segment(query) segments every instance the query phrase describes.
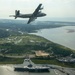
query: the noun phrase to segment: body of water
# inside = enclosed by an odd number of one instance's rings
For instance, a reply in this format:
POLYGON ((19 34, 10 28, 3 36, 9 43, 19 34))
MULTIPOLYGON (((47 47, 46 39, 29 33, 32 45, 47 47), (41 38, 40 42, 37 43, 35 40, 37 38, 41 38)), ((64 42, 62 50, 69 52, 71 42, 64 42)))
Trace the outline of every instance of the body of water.
POLYGON ((70 48, 75 50, 75 26, 63 26, 65 27, 61 27, 49 29, 44 29, 40 30, 36 33, 32 33, 40 36, 41 36, 51 41, 62 45, 70 48))

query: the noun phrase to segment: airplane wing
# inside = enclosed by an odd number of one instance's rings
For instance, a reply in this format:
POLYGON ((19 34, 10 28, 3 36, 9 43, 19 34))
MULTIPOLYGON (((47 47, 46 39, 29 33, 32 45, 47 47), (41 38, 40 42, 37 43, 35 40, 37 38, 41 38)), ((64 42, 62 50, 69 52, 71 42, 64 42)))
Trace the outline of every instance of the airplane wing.
POLYGON ((39 5, 33 13, 33 17, 34 15, 35 17, 41 8, 42 4, 39 4, 39 5))
POLYGON ((29 17, 28 23, 26 24, 28 24, 38 18, 36 17, 31 17, 30 19, 29 17))
POLYGON ((43 9, 41 8, 42 4, 39 4, 39 5, 33 13, 31 17, 29 19, 28 23, 26 24, 28 24, 32 21, 34 21, 37 17, 36 16, 39 12, 39 10, 43 9))

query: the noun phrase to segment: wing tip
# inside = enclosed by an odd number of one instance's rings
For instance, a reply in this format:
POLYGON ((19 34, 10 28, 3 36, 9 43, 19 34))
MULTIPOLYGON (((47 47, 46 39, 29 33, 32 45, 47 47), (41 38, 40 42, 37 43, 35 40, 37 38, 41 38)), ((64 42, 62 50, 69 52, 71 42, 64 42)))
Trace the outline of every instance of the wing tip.
POLYGON ((29 22, 28 20, 27 24, 31 23, 29 22))

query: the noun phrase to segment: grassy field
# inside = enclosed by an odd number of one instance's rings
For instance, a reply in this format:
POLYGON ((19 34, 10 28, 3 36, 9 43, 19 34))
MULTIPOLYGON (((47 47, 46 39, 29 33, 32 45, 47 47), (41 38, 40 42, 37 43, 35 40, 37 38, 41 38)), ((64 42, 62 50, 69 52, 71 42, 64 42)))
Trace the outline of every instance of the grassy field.
POLYGON ((0 56, 0 64, 22 64, 24 60, 24 58, 12 58, 4 57, 0 56))
MULTIPOLYGON (((60 66, 65 67, 75 68, 75 63, 62 63, 58 61, 55 59, 35 59, 37 58, 33 59, 34 58, 31 59, 33 63, 34 62, 36 64, 45 64, 56 65, 60 66)), ((22 64, 24 62, 24 58, 14 58, 2 57, 0 55, 0 64, 22 64)))
POLYGON ((64 63, 60 62, 55 59, 32 59, 32 61, 36 64, 47 64, 56 65, 64 67, 70 67, 75 68, 75 63, 64 63))
POLYGON ((0 53, 5 54, 10 54, 10 55, 14 54, 12 55, 16 54, 31 53, 34 51, 40 50, 48 52, 49 54, 54 53, 54 55, 58 55, 69 56, 70 54, 74 54, 73 53, 72 49, 70 49, 61 45, 54 43, 42 37, 31 34, 25 34, 21 35, 16 35, 10 36, 6 38, 0 38, 0 53))
POLYGON ((24 35, 26 34, 23 35, 19 36, 21 35, 18 36, 14 35, 16 36, 11 36, 7 38, 0 38, 0 44, 9 43, 13 43, 18 45, 22 45, 32 42, 30 43, 34 43, 38 42, 36 43, 40 42, 38 43, 43 42, 49 42, 49 41, 41 37, 35 35, 29 34, 24 35))

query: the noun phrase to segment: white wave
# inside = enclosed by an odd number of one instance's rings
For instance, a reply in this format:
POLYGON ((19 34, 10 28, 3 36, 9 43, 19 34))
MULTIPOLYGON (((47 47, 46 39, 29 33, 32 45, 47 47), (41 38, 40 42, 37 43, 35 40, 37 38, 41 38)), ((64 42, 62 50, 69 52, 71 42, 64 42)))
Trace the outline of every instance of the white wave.
POLYGON ((15 68, 11 65, 1 65, 0 67, 10 71, 13 71, 14 69, 15 68))

